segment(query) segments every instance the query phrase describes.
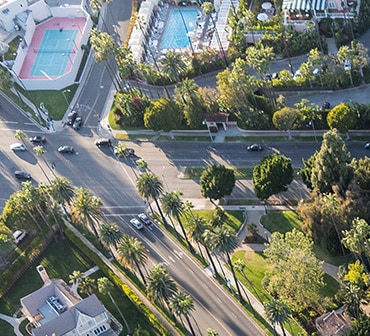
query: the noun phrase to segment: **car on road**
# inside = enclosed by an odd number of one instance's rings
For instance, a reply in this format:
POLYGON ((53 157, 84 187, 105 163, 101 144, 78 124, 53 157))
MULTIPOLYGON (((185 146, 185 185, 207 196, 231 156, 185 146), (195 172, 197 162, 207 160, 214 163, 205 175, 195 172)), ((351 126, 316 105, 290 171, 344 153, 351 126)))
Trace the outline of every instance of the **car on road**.
POLYGON ((18 170, 14 172, 14 174, 17 179, 24 180, 30 180, 31 178, 31 174, 27 172, 18 170))
POLYGON ((10 145, 10 149, 14 151, 26 151, 27 149, 24 144, 18 143, 14 143, 10 145))
POLYGON ((63 145, 65 146, 61 146, 58 148, 58 152, 61 153, 74 153, 74 148, 71 146, 63 145))
POLYGON ((78 116, 78 118, 77 116, 72 126, 74 128, 72 129, 79 130, 81 127, 83 122, 82 117, 78 116))
POLYGON ((94 141, 96 142, 94 142, 96 146, 101 147, 111 147, 112 143, 111 145, 111 140, 107 138, 100 138, 96 140, 94 141))
POLYGON ((78 115, 76 111, 71 111, 67 116, 66 123, 69 125, 73 125, 74 122, 78 116, 78 115))
POLYGON ((130 221, 131 224, 138 230, 142 230, 144 226, 143 225, 137 218, 132 218, 130 221))
POLYGON ((19 230, 15 231, 12 235, 13 236, 13 240, 14 244, 18 245, 26 236, 27 235, 27 231, 23 230, 19 230))
POLYGON ((153 224, 152 220, 145 214, 143 213, 138 214, 137 216, 141 221, 142 222, 146 225, 148 226, 152 226, 153 224))
POLYGON ((46 143, 46 137, 38 135, 33 137, 32 137, 29 139, 31 143, 36 144, 41 144, 46 143))
POLYGON ((253 144, 248 146, 247 145, 247 150, 250 151, 262 151, 263 149, 263 147, 261 145, 257 144, 253 144))
POLYGON ((365 144, 364 148, 368 150, 370 149, 370 142, 369 142, 365 144))

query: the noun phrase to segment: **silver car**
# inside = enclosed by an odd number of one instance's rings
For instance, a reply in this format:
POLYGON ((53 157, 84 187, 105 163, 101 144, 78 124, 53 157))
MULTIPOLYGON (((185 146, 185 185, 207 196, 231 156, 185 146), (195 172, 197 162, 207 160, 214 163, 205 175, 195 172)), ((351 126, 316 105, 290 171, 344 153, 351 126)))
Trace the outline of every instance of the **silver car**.
POLYGON ((137 218, 132 218, 130 221, 131 224, 138 230, 142 230, 144 226, 143 225, 137 218))
POLYGON ((24 144, 18 143, 14 143, 10 145, 10 149, 14 151, 26 151, 27 149, 24 144))

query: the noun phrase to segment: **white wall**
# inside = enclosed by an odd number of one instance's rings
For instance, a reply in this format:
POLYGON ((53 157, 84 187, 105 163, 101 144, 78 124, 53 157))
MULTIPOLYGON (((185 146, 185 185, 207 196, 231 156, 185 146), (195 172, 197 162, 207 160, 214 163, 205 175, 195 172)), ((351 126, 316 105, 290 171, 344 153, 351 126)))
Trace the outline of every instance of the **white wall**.
POLYGON ((32 15, 36 23, 43 21, 52 16, 52 14, 50 8, 44 1, 45 0, 40 0, 35 3, 31 5, 30 5, 29 9, 32 10, 32 15))
POLYGON ((5 30, 10 31, 14 29, 14 28, 15 22, 14 24, 13 18, 18 14, 26 10, 27 8, 27 0, 19 0, 11 1, 11 0, 6 2, 3 6, 0 6, 0 19, 2 22, 5 29, 5 30))

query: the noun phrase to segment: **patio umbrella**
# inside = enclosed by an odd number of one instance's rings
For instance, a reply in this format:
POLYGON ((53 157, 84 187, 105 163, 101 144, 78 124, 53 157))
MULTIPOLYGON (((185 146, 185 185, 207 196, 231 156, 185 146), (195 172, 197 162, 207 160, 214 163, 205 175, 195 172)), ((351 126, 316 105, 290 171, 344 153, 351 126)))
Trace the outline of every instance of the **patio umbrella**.
POLYGON ((266 10, 270 9, 272 8, 272 4, 269 2, 266 2, 262 3, 261 7, 266 10))

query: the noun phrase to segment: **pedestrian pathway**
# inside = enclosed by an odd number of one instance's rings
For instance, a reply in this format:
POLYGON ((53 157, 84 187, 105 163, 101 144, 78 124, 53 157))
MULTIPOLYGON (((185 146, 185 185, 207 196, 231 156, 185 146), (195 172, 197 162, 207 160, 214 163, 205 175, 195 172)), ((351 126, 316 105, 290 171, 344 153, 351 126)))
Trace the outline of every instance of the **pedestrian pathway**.
MULTIPOLYGON (((25 317, 18 318, 9 316, 8 315, 0 314, 0 318, 8 323, 13 326, 14 334, 17 336, 23 336, 23 334, 19 331, 19 327, 21 323, 25 318, 25 317)), ((2 334, 0 329, 0 334, 3 335, 3 332, 2 334)))

